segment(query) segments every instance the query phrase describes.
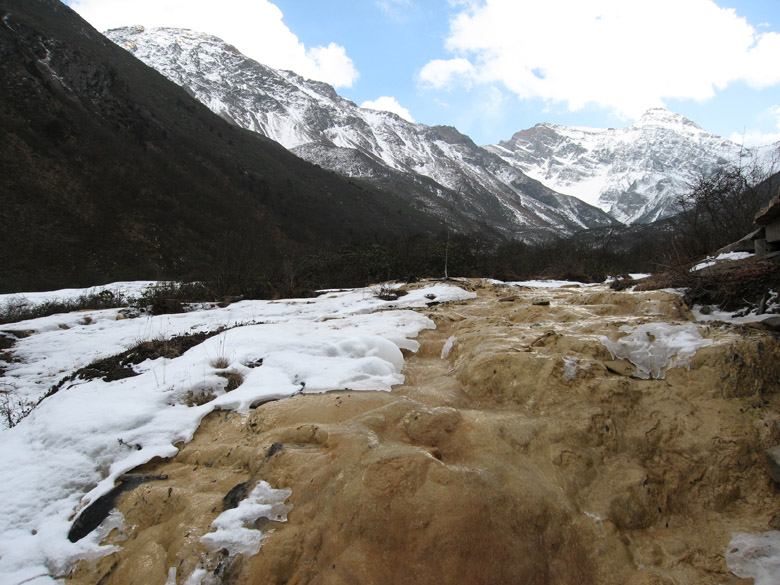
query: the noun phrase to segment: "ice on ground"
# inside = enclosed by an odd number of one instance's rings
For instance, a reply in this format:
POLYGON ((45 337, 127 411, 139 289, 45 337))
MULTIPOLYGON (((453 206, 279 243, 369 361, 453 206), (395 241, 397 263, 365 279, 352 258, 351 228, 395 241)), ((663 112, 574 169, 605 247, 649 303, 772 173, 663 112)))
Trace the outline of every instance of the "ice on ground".
POLYGON ((423 314, 403 309, 426 306, 433 298, 439 302, 465 300, 477 295, 454 286, 439 284, 414 290, 392 302, 376 299, 369 289, 330 292, 317 298, 276 301, 249 301, 181 314, 118 320, 118 309, 47 316, 2 327, 21 334, 12 350, 16 361, 7 365, 2 385, 34 405, 51 387, 93 361, 118 354, 142 341, 164 339, 181 334, 230 328, 172 359, 160 358, 133 366, 139 375, 116 381, 71 379, 12 428, 0 430, 0 557, 0 583, 54 583, 77 559, 108 554, 97 531, 73 544, 66 538, 74 515, 113 487, 118 476, 156 457, 173 457, 177 452, 176 444, 190 441, 204 416, 217 408, 246 412, 254 405, 304 392, 336 390, 388 390, 402 381, 403 349, 416 351, 420 345, 412 338, 435 324, 423 314), (244 380, 236 389, 227 392, 225 372, 244 380))
POLYGON ((578 371, 582 371, 586 370, 590 367, 590 363, 588 361, 581 365, 579 359, 575 357, 565 357, 563 366, 564 374, 564 379, 567 381, 572 381, 576 378, 578 371))
POLYGON ((455 336, 453 335, 448 338, 442 348, 441 355, 441 359, 447 359, 449 356, 454 346, 455 340, 455 336))
POLYGON ((770 531, 761 534, 739 533, 733 534, 726 553, 726 560, 728 568, 737 576, 741 578, 753 578, 755 585, 777 585, 780 572, 780 531, 770 531))
POLYGON ((177 567, 171 567, 169 570, 168 574, 167 579, 164 585, 177 585, 177 567))
POLYGON ((719 262, 726 261, 741 260, 753 256, 753 254, 748 252, 732 252, 728 253, 723 253, 715 257, 709 257, 689 270, 693 272, 699 271, 713 266, 719 262))
POLYGON ((702 338, 696 325, 692 323, 677 325, 662 323, 650 323, 635 327, 627 326, 620 327, 620 332, 628 334, 614 341, 605 336, 600 336, 600 341, 610 352, 614 359, 627 359, 636 367, 635 376, 645 379, 653 378, 663 379, 667 370, 676 366, 686 366, 699 348, 710 345, 713 341, 702 338))
POLYGON ((287 514, 294 506, 283 503, 293 492, 289 489, 274 489, 266 481, 260 481, 245 499, 241 501, 237 507, 223 512, 213 521, 211 526, 215 531, 202 536, 200 540, 210 549, 214 551, 225 549, 229 550, 231 554, 242 554, 246 556, 257 554, 267 533, 252 527, 257 520, 264 518, 274 522, 287 522, 287 514))

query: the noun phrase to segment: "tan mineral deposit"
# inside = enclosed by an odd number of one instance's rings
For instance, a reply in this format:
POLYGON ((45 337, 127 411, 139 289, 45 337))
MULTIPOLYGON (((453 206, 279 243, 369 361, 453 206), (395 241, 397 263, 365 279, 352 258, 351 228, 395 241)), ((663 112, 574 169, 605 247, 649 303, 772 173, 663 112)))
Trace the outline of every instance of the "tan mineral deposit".
POLYGON ((543 289, 511 287, 473 280, 459 282, 479 294, 474 300, 428 307, 424 312, 437 326, 420 334, 420 351, 406 355, 405 383, 388 392, 343 391, 299 396, 258 406, 248 416, 218 411, 205 418, 194 438, 170 460, 155 460, 132 473, 161 476, 121 495, 117 505, 125 524, 106 538, 118 548, 99 560, 83 561, 66 581, 72 585, 190 585, 195 574, 203 584, 290 585, 472 584, 727 585, 753 582, 732 575, 724 559, 733 532, 768 532, 780 513, 778 490, 767 472, 764 450, 780 443, 780 346, 777 336, 759 327, 720 323, 696 324, 679 295, 665 292, 615 292, 604 286, 543 289), (258 521, 266 536, 258 553, 244 556, 206 548, 201 540, 215 518, 260 481, 289 490, 287 522, 258 521), (655 323, 694 327, 703 341, 690 358, 671 361, 659 376, 644 379, 633 363, 612 354, 606 343, 624 338, 632 328, 655 323))

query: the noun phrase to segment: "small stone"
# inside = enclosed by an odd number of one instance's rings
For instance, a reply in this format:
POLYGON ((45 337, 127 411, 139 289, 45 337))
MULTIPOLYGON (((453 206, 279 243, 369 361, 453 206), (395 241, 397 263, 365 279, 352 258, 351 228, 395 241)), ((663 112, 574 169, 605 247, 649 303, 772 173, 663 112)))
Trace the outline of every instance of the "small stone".
POLYGON ((780 445, 765 450, 768 464, 768 470, 770 475, 776 482, 780 484, 780 445))
POLYGON ((762 325, 771 331, 780 332, 780 316, 773 316, 761 321, 762 325))

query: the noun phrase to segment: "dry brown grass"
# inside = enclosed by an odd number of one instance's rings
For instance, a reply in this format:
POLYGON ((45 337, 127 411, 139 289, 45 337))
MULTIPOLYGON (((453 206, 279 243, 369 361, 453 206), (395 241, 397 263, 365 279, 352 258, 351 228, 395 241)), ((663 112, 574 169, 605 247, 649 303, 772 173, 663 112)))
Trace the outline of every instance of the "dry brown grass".
POLYGON ((226 371, 216 374, 227 380, 227 384, 225 388, 225 391, 229 392, 239 387, 244 381, 244 376, 242 373, 234 371, 226 371))
POLYGON ((224 370, 230 366, 230 362, 226 356, 218 356, 210 361, 210 365, 215 369, 224 370))
POLYGON ((199 406, 206 404, 211 401, 216 397, 212 389, 201 389, 197 390, 189 390, 185 398, 185 404, 190 407, 199 406))

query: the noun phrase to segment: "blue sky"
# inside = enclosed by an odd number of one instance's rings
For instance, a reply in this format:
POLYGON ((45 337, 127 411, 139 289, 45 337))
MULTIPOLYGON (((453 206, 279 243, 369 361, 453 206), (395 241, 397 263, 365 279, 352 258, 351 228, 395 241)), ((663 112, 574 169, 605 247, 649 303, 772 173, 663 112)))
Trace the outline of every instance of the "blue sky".
POLYGON ((70 0, 69 4, 100 30, 120 25, 179 26, 216 34, 259 61, 332 83, 341 95, 359 104, 395 110, 421 123, 453 125, 479 144, 495 143, 539 122, 598 127, 627 126, 649 107, 663 106, 690 118, 708 131, 750 144, 780 141, 780 2, 774 0, 359 0, 152 0, 70 0))

